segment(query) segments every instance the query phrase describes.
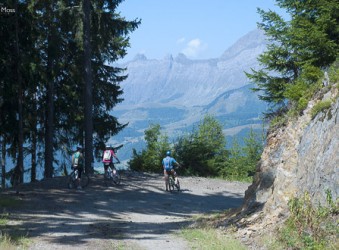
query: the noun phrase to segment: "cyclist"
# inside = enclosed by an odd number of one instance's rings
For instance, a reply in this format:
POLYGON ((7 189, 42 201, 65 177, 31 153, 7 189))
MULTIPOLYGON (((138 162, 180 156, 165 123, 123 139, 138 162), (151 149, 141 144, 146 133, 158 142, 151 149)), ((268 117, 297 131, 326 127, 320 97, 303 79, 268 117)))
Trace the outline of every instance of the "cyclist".
POLYGON ((83 172, 83 165, 84 157, 82 153, 82 147, 78 145, 76 149, 76 151, 72 156, 72 166, 73 170, 78 170, 77 183, 77 187, 78 189, 82 189, 81 185, 80 185, 82 170, 83 172))
POLYGON ((120 161, 115 154, 115 153, 111 146, 107 144, 105 150, 103 154, 103 158, 102 161, 104 165, 104 169, 105 173, 104 175, 106 178, 108 166, 109 167, 112 169, 112 172, 115 168, 113 161, 113 157, 114 158, 120 163, 120 161))
POLYGON ((169 191, 169 175, 172 175, 174 178, 176 182, 177 180, 177 175, 174 169, 174 164, 178 165, 180 168, 180 165, 175 159, 171 157, 171 152, 169 151, 166 152, 166 157, 162 159, 162 164, 164 171, 164 177, 165 181, 166 191, 169 191))

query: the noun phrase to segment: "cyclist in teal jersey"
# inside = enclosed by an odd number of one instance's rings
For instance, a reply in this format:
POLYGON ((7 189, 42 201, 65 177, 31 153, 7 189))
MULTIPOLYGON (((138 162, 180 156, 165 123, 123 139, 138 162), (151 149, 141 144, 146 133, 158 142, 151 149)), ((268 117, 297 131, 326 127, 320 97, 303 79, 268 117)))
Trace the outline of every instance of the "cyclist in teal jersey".
POLYGON ((76 151, 72 156, 72 167, 75 171, 76 168, 78 171, 77 181, 78 185, 78 189, 81 189, 80 180, 81 182, 81 176, 83 169, 83 164, 84 158, 82 152, 82 148, 81 146, 77 146, 77 150, 76 151))
POLYGON ((162 164, 164 172, 164 177, 165 181, 166 191, 169 191, 169 175, 173 175, 175 177, 177 176, 176 171, 175 173, 174 166, 175 164, 179 166, 181 165, 175 160, 175 159, 171 157, 171 152, 169 151, 166 152, 166 157, 162 159, 162 164))

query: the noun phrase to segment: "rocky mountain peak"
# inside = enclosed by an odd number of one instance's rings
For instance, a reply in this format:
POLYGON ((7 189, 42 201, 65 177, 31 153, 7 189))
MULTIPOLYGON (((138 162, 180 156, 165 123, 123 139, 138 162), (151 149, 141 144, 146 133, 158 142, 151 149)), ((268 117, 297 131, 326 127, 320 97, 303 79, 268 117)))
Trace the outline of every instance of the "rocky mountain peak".
POLYGON ((220 59, 225 60, 232 58, 247 50, 255 50, 256 48, 260 48, 262 49, 266 47, 267 43, 266 37, 263 31, 261 30, 254 30, 239 39, 236 43, 226 50, 220 58, 220 59))
POLYGON ((147 57, 143 54, 138 54, 134 57, 133 61, 146 61, 147 59, 147 57))
POLYGON ((149 60, 143 55, 137 55, 135 59, 123 65, 123 67, 127 67, 128 78, 121 85, 124 91, 124 101, 122 105, 153 103, 166 103, 170 105, 193 106, 199 106, 207 104, 226 91, 240 88, 250 83, 243 72, 258 67, 257 56, 262 53, 265 47, 260 31, 255 30, 241 39, 228 50, 224 53, 230 55, 219 58, 203 60, 190 60, 183 54, 178 54, 174 59, 170 56, 159 60, 149 60))

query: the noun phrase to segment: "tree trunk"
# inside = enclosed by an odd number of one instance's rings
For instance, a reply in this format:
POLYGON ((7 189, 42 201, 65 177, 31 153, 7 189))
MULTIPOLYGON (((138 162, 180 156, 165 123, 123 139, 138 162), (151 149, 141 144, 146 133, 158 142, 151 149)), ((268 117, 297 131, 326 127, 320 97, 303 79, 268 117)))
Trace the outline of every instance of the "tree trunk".
MULTIPOLYGON (((51 178, 53 175, 53 134, 54 114, 54 110, 53 106, 54 104, 53 100, 54 86, 53 82, 50 78, 49 80, 47 90, 47 103, 46 116, 46 120, 45 125, 46 123, 45 140, 45 172, 44 177, 47 178, 51 178)), ((50 71, 51 64, 49 62, 48 64, 48 69, 46 70, 50 71)), ((47 73, 50 74, 52 73, 47 73)))
MULTIPOLYGON (((37 142, 37 138, 38 134, 37 129, 37 116, 38 116, 37 112, 37 108, 35 104, 36 98, 34 98, 33 103, 34 101, 33 111, 34 113, 32 119, 33 119, 31 129, 32 129, 31 136, 31 182, 35 182, 36 180, 36 168, 37 162, 36 158, 37 142)), ((34 94, 33 96, 35 96, 34 94)))
POLYGON ((45 123, 45 169, 44 178, 52 178, 54 170, 53 167, 53 145, 54 123, 54 93, 53 70, 53 48, 52 44, 53 42, 52 38, 53 32, 53 24, 50 22, 53 22, 52 5, 53 7, 54 2, 52 1, 47 11, 50 13, 47 15, 52 17, 48 26, 48 43, 47 54, 48 52, 47 59, 47 103, 45 123))
POLYGON ((91 56, 91 47, 90 40, 91 36, 90 31, 90 0, 84 0, 83 2, 84 22, 83 20, 84 36, 84 67, 85 75, 84 73, 85 91, 84 99, 85 121, 85 171, 88 173, 93 173, 93 168, 92 164, 93 160, 93 111, 92 88, 92 79, 91 56))
POLYGON ((18 3, 16 0, 15 5, 15 33, 16 39, 15 43, 16 59, 15 67, 16 67, 17 78, 18 94, 18 152, 17 165, 19 176, 19 183, 23 183, 24 177, 23 155, 23 142, 24 138, 23 131, 23 91, 21 73, 20 66, 21 62, 20 58, 19 39, 19 35, 18 14, 18 3))
POLYGON ((5 136, 2 137, 1 146, 1 171, 2 175, 1 176, 1 187, 4 189, 6 186, 6 169, 5 165, 6 149, 6 141, 5 136))

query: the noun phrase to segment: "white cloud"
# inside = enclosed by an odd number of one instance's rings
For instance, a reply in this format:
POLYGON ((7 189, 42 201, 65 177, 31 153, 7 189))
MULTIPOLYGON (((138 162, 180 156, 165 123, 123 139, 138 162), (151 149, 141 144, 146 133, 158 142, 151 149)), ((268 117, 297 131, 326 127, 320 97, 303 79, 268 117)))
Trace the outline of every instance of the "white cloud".
POLYGON ((187 43, 185 48, 182 51, 182 53, 189 57, 195 58, 196 57, 207 48, 207 44, 203 43, 201 40, 197 38, 192 40, 187 43))
POLYGON ((184 37, 180 38, 179 38, 176 43, 179 44, 181 44, 185 42, 186 40, 186 38, 184 37))

